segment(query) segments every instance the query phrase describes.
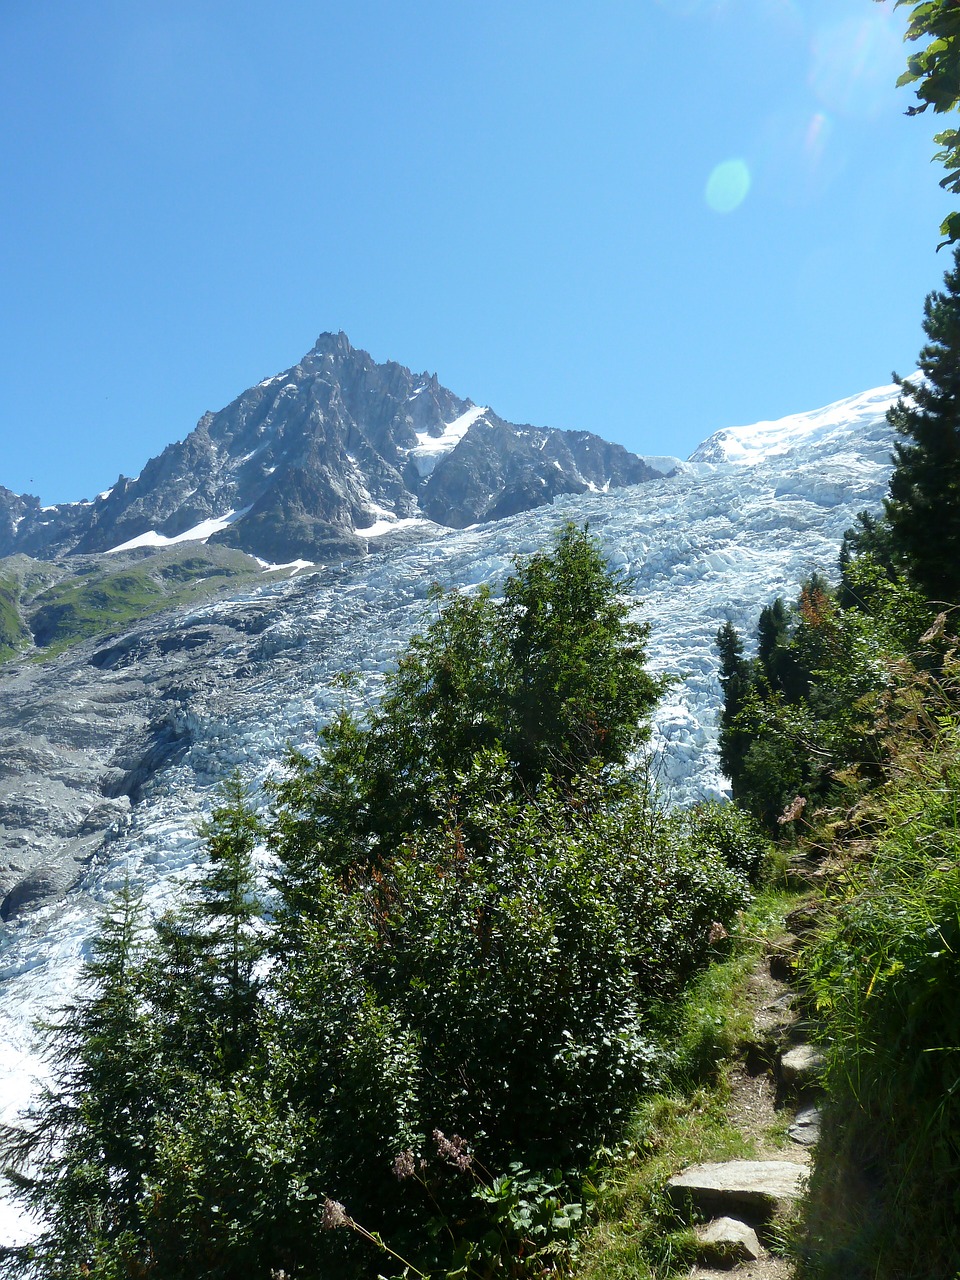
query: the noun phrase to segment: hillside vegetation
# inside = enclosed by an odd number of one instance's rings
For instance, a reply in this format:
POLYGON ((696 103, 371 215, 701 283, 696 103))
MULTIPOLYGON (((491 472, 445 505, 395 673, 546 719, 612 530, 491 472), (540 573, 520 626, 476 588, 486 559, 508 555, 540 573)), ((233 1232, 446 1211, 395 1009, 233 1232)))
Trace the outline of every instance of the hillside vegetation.
POLYGON ((940 292, 927 298, 921 384, 900 383, 904 394, 888 416, 900 433, 888 501, 879 521, 863 517, 844 541, 839 587, 812 579, 792 605, 778 599, 760 614, 756 658, 745 660, 743 642, 729 626, 719 633, 725 698, 721 744, 736 798, 772 832, 799 845, 821 897, 821 925, 804 950, 801 977, 819 1020, 827 1060, 824 1140, 814 1175, 801 1257, 801 1275, 823 1279, 926 1280, 960 1273, 960 891, 957 790, 960 777, 960 647, 955 632, 960 601, 960 250, 940 292))
POLYGON ((6 1134, 5 1157, 21 1196, 46 1222, 41 1239, 0 1262, 10 1274, 185 1277, 541 1276, 569 1269, 597 1148, 619 1139, 637 1098, 668 1070, 671 1003, 724 942, 760 873, 767 845, 748 818, 720 805, 665 816, 630 765, 665 682, 645 671, 647 624, 636 621, 622 581, 585 529, 561 529, 552 548, 517 563, 500 601, 485 593, 435 598, 436 618, 403 654, 378 706, 361 721, 344 712, 322 731, 316 753, 291 755, 266 813, 251 812, 238 780, 230 783, 206 833, 209 864, 180 911, 151 922, 129 892, 109 912, 87 968, 85 989, 50 1033, 53 1088, 36 1101, 29 1123, 6 1134), (270 850, 274 871, 265 882, 253 854, 258 845, 270 850))
POLYGON ((71 561, 41 562, 19 555, 0 561, 0 662, 24 653, 40 661, 52 657, 81 640, 118 632, 168 607, 190 603, 262 576, 260 564, 245 554, 223 548, 190 544, 159 550, 151 549, 115 557, 92 557, 71 561))

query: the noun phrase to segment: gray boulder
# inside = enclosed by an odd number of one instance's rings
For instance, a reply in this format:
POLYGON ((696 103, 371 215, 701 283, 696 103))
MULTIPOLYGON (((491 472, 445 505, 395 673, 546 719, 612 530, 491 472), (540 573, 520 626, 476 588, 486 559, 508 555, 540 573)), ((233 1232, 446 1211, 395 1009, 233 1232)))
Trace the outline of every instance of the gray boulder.
POLYGON ((736 1216, 742 1214, 753 1220, 763 1221, 795 1200, 803 1191, 808 1175, 804 1166, 787 1161, 761 1161, 735 1160, 726 1162, 695 1165, 668 1180, 667 1187, 668 1195, 677 1209, 683 1211, 688 1205, 705 1216, 736 1216))
POLYGON ((798 1091, 814 1085, 820 1077, 824 1063, 824 1056, 821 1050, 809 1044, 798 1044, 786 1050, 781 1054, 779 1064, 781 1080, 786 1087, 798 1091))
POLYGON ((790 1138, 799 1144, 805 1146, 814 1146, 820 1138, 821 1117, 819 1109, 815 1106, 810 1106, 800 1110, 788 1131, 790 1138))
POLYGON ((732 1268, 742 1262, 755 1261, 762 1257, 764 1252, 754 1229, 740 1220, 729 1217, 722 1217, 695 1228, 699 1261, 705 1265, 732 1268))

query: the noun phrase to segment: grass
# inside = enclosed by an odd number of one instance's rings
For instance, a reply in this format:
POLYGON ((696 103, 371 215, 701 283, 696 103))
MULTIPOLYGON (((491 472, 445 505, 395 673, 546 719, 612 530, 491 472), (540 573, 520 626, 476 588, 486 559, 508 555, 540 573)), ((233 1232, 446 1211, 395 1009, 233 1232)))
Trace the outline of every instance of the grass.
POLYGON ((260 569, 253 560, 242 553, 226 549, 196 546, 129 556, 119 562, 113 557, 74 562, 40 563, 21 556, 3 562, 4 571, 0 577, 0 661, 5 661, 33 645, 35 661, 51 659, 80 641, 119 631, 168 607, 185 604, 217 593, 227 586, 260 576, 260 569))
POLYGON ((832 849, 837 866, 829 915, 805 958, 806 976, 828 1033, 827 1096, 820 1160, 811 1185, 803 1275, 821 1280, 923 1280, 960 1275, 960 813, 960 726, 955 706, 936 701, 936 689, 926 688, 921 714, 897 728, 887 780, 871 798, 869 857, 860 845, 832 849))
POLYGON ((754 1018, 746 981, 761 959, 767 941, 782 933, 784 917, 797 898, 778 888, 764 891, 745 914, 731 945, 731 954, 701 974, 678 1007, 664 1017, 664 1031, 675 1049, 670 1078, 662 1091, 641 1101, 623 1146, 609 1156, 592 1189, 597 1222, 585 1241, 574 1275, 576 1280, 660 1280, 689 1268, 695 1256, 693 1231, 677 1217, 664 1191, 668 1178, 687 1165, 708 1161, 753 1157, 768 1134, 757 1135, 757 1141, 735 1128, 727 1117, 730 1072, 740 1050, 750 1037, 754 1018))
POLYGON ((20 584, 17 578, 13 575, 0 577, 0 661, 10 658, 30 641, 30 633, 21 616, 19 607, 20 595, 20 584))
POLYGON ((36 645, 52 653, 59 652, 72 643, 124 625, 157 611, 166 603, 166 597, 158 583, 145 571, 130 571, 95 577, 92 581, 73 579, 60 583, 44 592, 34 601, 28 615, 36 645))

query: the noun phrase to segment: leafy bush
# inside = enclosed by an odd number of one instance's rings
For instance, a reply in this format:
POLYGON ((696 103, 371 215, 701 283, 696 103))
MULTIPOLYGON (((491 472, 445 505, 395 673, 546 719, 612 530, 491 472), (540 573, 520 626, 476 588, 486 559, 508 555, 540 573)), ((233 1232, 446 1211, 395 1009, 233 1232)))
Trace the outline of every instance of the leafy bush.
POLYGON ((701 856, 718 855, 731 870, 741 875, 754 885, 758 882, 770 850, 770 844, 756 820, 739 806, 715 801, 707 801, 675 815, 672 820, 677 830, 680 844, 701 856))
POLYGON ((879 739, 871 732, 894 677, 893 667, 930 620, 911 588, 890 581, 868 555, 848 564, 844 592, 862 591, 848 607, 841 608, 836 591, 816 577, 805 583, 795 604, 788 608, 780 599, 760 613, 757 655, 751 662, 743 658, 742 641, 729 623, 718 632, 724 705, 721 717, 721 760, 730 775, 735 799, 776 835, 781 817, 796 797, 820 802, 832 795, 844 771, 875 781, 880 773, 879 739))
POLYGON ((889 726, 887 782, 870 800, 868 821, 875 838, 869 859, 850 862, 838 885, 827 924, 806 957, 805 971, 824 1024, 830 1102, 823 1151, 813 1183, 807 1275, 907 1280, 956 1274, 960 1268, 960 873, 960 726, 955 690, 922 677, 910 677, 898 700, 914 711, 889 726))
MULTIPOLYGON (((272 1059, 287 1064, 287 1092, 317 1117, 308 1165, 313 1184, 347 1206, 353 1219, 370 1225, 425 1271, 437 1266, 437 1251, 424 1253, 422 1206, 389 1172, 406 1151, 418 1170, 431 1162, 436 1132, 465 1136, 476 1169, 488 1171, 476 1186, 464 1177, 428 1178, 432 1211, 475 1246, 496 1227, 483 1216, 483 1188, 496 1186, 497 1171, 515 1164, 532 1171, 583 1167, 596 1143, 616 1137, 637 1092, 658 1077, 660 1057, 651 1015, 654 1002, 677 992, 706 959, 719 923, 729 924, 749 897, 747 877, 727 864, 730 853, 749 862, 748 843, 730 835, 728 854, 682 836, 690 817, 673 822, 658 817, 637 795, 600 807, 596 793, 584 787, 582 807, 571 811, 566 797, 544 785, 533 800, 519 800, 504 786, 491 797, 489 781, 499 767, 490 760, 480 801, 462 798, 447 823, 412 835, 389 860, 343 873, 319 870, 309 919, 283 933, 272 1059)), ((719 814, 713 814, 713 833, 724 830, 719 814)))
POLYGON ((684 987, 749 895, 762 847, 744 818, 711 807, 667 820, 623 762, 648 731, 645 717, 662 685, 643 670, 646 628, 632 621, 620 581, 586 531, 566 527, 548 552, 518 564, 499 604, 486 595, 453 599, 401 658, 380 705, 363 723, 344 714, 325 730, 317 758, 295 754, 265 819, 253 814, 235 777, 205 832, 209 863, 188 904, 145 930, 130 898, 96 948, 90 990, 66 1016, 55 1091, 39 1104, 40 1126, 23 1140, 39 1174, 24 1192, 50 1223, 37 1248, 6 1260, 39 1279, 89 1273, 185 1280, 282 1273, 303 1280, 370 1275, 372 1245, 424 1275, 539 1277, 570 1247, 579 1179, 597 1143, 615 1138, 634 1099, 659 1071, 653 1009, 684 987), (266 837, 278 859, 273 920, 261 920, 253 854, 266 837))

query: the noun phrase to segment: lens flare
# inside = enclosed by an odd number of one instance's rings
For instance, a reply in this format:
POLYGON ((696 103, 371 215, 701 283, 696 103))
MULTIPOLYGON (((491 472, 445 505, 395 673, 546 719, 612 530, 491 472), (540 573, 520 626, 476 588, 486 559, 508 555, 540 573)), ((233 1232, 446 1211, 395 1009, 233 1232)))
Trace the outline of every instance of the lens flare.
POLYGON ((896 94, 895 83, 903 61, 902 43, 888 21, 883 16, 863 19, 850 19, 821 28, 813 39, 809 84, 816 96, 830 111, 858 118, 871 118, 894 101, 896 94))
POLYGON ((707 204, 714 212, 724 214, 733 212, 743 203, 750 189, 752 179, 750 170, 745 161, 737 157, 722 162, 713 169, 706 184, 705 196, 707 204))
POLYGON ((804 151, 806 159, 811 165, 816 166, 822 158, 833 128, 831 118, 825 112, 817 112, 811 119, 807 127, 804 138, 804 151))

